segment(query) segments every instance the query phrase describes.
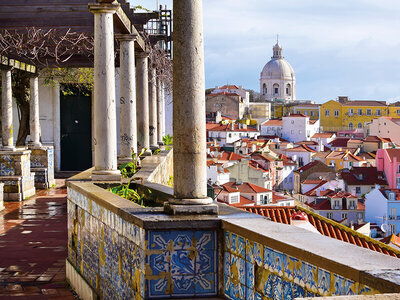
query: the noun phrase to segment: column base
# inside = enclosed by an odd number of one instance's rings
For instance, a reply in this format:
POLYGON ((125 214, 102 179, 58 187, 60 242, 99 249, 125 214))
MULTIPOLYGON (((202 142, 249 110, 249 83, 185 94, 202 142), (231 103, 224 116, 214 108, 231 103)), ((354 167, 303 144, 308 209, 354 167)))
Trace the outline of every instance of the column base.
POLYGON ((118 166, 120 166, 127 163, 133 162, 133 160, 131 156, 127 157, 119 157, 117 158, 117 162, 118 166))
POLYGON ((173 215, 218 215, 218 205, 213 203, 209 204, 201 205, 202 204, 195 205, 175 204, 170 202, 166 202, 165 204, 164 202, 164 211, 166 214, 173 215))
POLYGON ((29 149, 42 149, 44 148, 42 144, 40 143, 29 142, 27 146, 28 146, 29 149))
POLYGON ((149 149, 148 149, 141 155, 144 156, 152 156, 152 151, 149 149))
POLYGON ((14 146, 1 146, 1 149, 0 150, 5 151, 16 151, 16 147, 14 146))
POLYGON ((91 177, 92 181, 120 181, 121 179, 121 174, 119 170, 93 170, 92 173, 91 177))

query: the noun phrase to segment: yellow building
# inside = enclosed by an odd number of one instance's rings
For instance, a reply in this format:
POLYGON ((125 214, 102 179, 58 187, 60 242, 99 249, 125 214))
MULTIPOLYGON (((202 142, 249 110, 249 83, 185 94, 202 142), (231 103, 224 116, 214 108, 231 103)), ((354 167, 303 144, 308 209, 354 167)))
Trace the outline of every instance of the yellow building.
POLYGON ((275 100, 271 102, 271 118, 277 119, 275 118, 281 118, 290 114, 292 110, 293 104, 289 104, 284 102, 279 102, 275 100))
POLYGON ((348 151, 347 150, 343 151, 339 150, 340 151, 332 151, 325 157, 326 161, 325 160, 326 165, 330 166, 334 166, 336 171, 346 168, 346 169, 350 169, 355 166, 361 166, 364 161, 360 158, 354 155, 348 151))
POLYGON ((342 104, 337 101, 331 100, 327 102, 322 104, 320 108, 320 123, 323 131, 338 131, 343 129, 342 126, 342 121, 343 117, 342 112, 342 104))
POLYGON ((310 117, 311 120, 317 120, 319 119, 320 111, 320 104, 300 104, 292 107, 291 112, 297 114, 302 114, 310 117))
POLYGON ((320 120, 321 126, 324 131, 336 131, 345 130, 364 129, 364 127, 374 119, 384 116, 388 116, 396 118, 400 117, 400 103, 387 105, 386 101, 364 100, 356 100, 352 101, 347 98, 349 97, 339 97, 339 101, 331 100, 321 105, 320 112, 320 120))

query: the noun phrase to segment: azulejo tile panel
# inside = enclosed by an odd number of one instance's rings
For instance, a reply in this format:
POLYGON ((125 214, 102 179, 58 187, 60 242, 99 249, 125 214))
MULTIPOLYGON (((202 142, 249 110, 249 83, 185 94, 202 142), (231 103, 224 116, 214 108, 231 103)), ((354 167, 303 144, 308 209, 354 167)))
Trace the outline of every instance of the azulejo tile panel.
POLYGON ((335 295, 371 294, 377 292, 369 287, 357 283, 342 276, 329 271, 282 252, 276 250, 252 240, 243 237, 235 233, 224 231, 225 250, 224 255, 224 293, 227 299, 278 299, 282 300, 292 299, 300 297, 311 297, 335 295), (244 286, 244 298, 242 298, 241 290, 244 286), (242 248, 242 241, 244 241, 244 254, 242 248), (243 275, 246 280, 243 282, 243 275), (245 267, 243 272, 243 262, 245 267))
MULTIPOLYGON (((182 296, 189 297, 197 295, 207 296, 216 295, 218 286, 217 277, 218 264, 217 261, 217 232, 208 230, 202 231, 181 231, 149 231, 147 234, 147 240, 148 248, 146 256, 146 263, 151 271, 147 276, 148 284, 147 297, 151 298, 176 296, 178 297, 182 296)), ((229 254, 226 263, 226 268, 229 268, 229 254)))

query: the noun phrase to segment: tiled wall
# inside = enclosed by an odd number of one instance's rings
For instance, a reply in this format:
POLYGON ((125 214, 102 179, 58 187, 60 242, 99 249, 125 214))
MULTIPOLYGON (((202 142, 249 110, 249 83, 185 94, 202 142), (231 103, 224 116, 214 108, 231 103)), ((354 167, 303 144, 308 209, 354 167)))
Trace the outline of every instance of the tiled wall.
POLYGON ((378 293, 370 288, 339 275, 323 269, 311 264, 306 261, 275 250, 252 240, 229 231, 224 231, 224 293, 227 299, 251 299, 249 300, 273 299, 282 300, 293 299, 297 297, 305 297, 339 295, 373 294, 378 293))
POLYGON ((127 221, 109 210, 102 207, 82 194, 68 187, 68 260, 103 299, 129 299, 187 297, 216 295, 218 290, 217 271, 218 267, 217 256, 217 231, 205 230, 146 230, 127 221))

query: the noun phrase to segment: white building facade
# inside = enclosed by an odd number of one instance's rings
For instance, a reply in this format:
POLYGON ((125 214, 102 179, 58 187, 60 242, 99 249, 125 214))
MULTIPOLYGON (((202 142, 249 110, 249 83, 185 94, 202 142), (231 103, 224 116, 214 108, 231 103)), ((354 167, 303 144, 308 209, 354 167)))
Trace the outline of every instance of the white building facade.
POLYGON ((294 143, 302 141, 310 141, 312 136, 319 131, 320 124, 320 120, 312 120, 307 116, 300 114, 292 114, 282 118, 282 137, 287 140, 294 143))

